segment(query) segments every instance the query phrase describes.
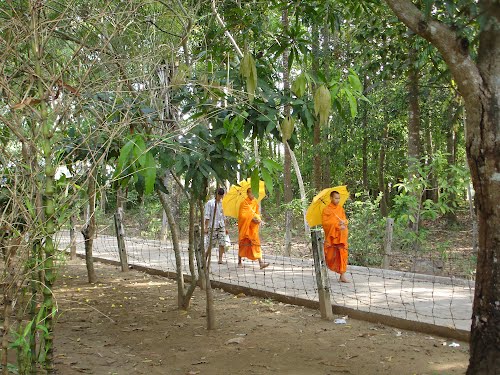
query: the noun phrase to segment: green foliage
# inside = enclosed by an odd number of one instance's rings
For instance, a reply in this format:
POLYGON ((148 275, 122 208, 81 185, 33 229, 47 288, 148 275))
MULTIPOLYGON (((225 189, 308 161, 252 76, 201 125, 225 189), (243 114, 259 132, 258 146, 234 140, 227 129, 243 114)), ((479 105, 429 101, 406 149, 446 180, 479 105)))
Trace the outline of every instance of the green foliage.
POLYGON ((131 178, 137 184, 138 190, 143 191, 147 194, 153 193, 156 176, 156 163, 151 151, 147 148, 144 135, 138 133, 129 139, 122 148, 117 162, 117 166, 113 178, 119 181, 122 186, 126 186, 131 178))
POLYGON ((380 266, 383 256, 383 244, 385 223, 385 219, 381 216, 379 207, 381 196, 380 194, 375 200, 365 193, 356 194, 356 200, 346 202, 346 212, 349 222, 349 263, 354 265, 367 266, 380 266))
POLYGON ((457 197, 465 192, 466 186, 468 182, 468 172, 466 168, 455 165, 448 165, 446 158, 446 154, 438 153, 434 155, 433 160, 426 164, 418 164, 417 172, 411 180, 406 178, 400 183, 395 185, 399 192, 394 198, 393 213, 397 219, 408 222, 416 223, 420 219, 434 220, 440 216, 447 213, 456 211, 459 207, 458 201, 457 197), (426 191, 433 189, 431 175, 436 176, 439 189, 438 199, 436 203, 430 199, 424 199, 426 191))

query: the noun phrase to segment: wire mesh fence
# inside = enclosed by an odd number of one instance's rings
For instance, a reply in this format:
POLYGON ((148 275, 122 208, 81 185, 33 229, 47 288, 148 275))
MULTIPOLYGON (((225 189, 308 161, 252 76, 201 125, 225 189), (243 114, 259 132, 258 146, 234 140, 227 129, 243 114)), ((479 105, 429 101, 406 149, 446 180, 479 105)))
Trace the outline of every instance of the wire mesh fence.
MULTIPOLYGON (((456 259, 449 257, 444 261, 441 256, 438 262, 431 253, 424 257, 421 252, 418 257, 409 253, 395 252, 390 255, 390 265, 405 264, 401 270, 349 265, 346 273, 350 283, 339 282, 337 274, 328 270, 328 285, 332 305, 342 311, 363 313, 369 320, 371 315, 384 322, 383 317, 406 320, 410 329, 416 322, 463 332, 469 331, 474 291, 474 280, 456 276, 446 270, 458 269, 454 262, 460 262, 464 256, 461 252, 456 259)), ((309 301, 313 304, 318 301, 318 288, 315 273, 310 239, 294 240, 292 256, 283 255, 284 251, 279 244, 262 242, 263 260, 271 264, 262 270, 257 261, 243 260, 242 267, 238 267, 238 243, 233 240, 224 253, 222 265, 218 261, 219 246, 213 247, 210 265, 210 279, 222 285, 231 285, 250 294, 257 292, 292 303, 302 304, 309 301)), ((176 263, 172 239, 161 240, 128 235, 125 227, 125 246, 129 265, 172 274, 176 273, 176 263)), ((93 257, 119 263, 119 251, 117 239, 108 226, 101 229, 93 242, 93 257)), ((182 238, 179 243, 184 275, 190 275, 187 238, 182 238)), ((70 241, 69 230, 59 234, 59 248, 68 248, 70 241)), ((84 255, 83 237, 79 235, 76 242, 78 254, 84 255)))

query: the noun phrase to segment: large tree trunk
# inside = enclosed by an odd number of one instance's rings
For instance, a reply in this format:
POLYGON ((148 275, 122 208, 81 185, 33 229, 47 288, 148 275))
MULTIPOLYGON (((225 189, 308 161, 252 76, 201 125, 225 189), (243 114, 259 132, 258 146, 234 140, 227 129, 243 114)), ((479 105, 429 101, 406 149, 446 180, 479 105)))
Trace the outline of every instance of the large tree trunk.
POLYGON ((480 43, 476 63, 469 54, 467 41, 457 35, 453 28, 433 19, 428 19, 408 0, 386 0, 396 15, 411 29, 429 41, 440 51, 450 70, 464 100, 467 115, 466 128, 466 143, 467 155, 476 196, 477 213, 479 224, 479 247, 470 341, 470 361, 467 374, 497 374, 500 367, 500 229, 500 132, 500 22, 498 18, 500 13, 500 2, 493 0, 479 0, 481 18, 479 39, 480 43))

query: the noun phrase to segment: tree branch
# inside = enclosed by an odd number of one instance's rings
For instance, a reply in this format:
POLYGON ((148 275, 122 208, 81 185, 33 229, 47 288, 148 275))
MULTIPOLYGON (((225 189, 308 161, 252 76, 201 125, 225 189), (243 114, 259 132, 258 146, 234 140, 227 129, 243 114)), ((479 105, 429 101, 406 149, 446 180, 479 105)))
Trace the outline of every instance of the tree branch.
POLYGON ((441 22, 431 19, 427 19, 421 11, 409 0, 385 0, 388 5, 400 20, 409 28, 435 46, 441 54, 446 62, 453 76, 456 81, 460 92, 466 102, 476 101, 479 96, 479 90, 482 85, 483 80, 476 64, 472 59, 468 50, 466 40, 458 37, 456 33, 448 26, 441 22))
POLYGON ((224 22, 220 16, 217 11, 216 6, 215 0, 212 0, 212 9, 215 16, 217 20, 221 26, 224 30, 224 32, 229 39, 233 45, 239 56, 241 58, 244 56, 242 52, 238 46, 235 40, 230 33, 226 28, 226 26, 224 22))

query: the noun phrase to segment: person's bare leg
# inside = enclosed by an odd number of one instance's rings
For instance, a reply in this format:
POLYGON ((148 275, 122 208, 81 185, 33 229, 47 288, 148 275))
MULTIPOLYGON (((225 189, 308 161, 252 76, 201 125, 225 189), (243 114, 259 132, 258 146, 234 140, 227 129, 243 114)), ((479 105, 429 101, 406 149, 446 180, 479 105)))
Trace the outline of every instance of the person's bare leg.
POLYGON ((340 274, 340 276, 339 281, 345 283, 349 283, 348 279, 346 278, 344 273, 340 274))
POLYGON ((239 255, 238 258, 238 267, 241 268, 243 267, 242 263, 242 259, 239 255))
POLYGON ((223 259, 224 250, 224 246, 219 246, 219 258, 218 263, 220 264, 224 264, 223 259))

